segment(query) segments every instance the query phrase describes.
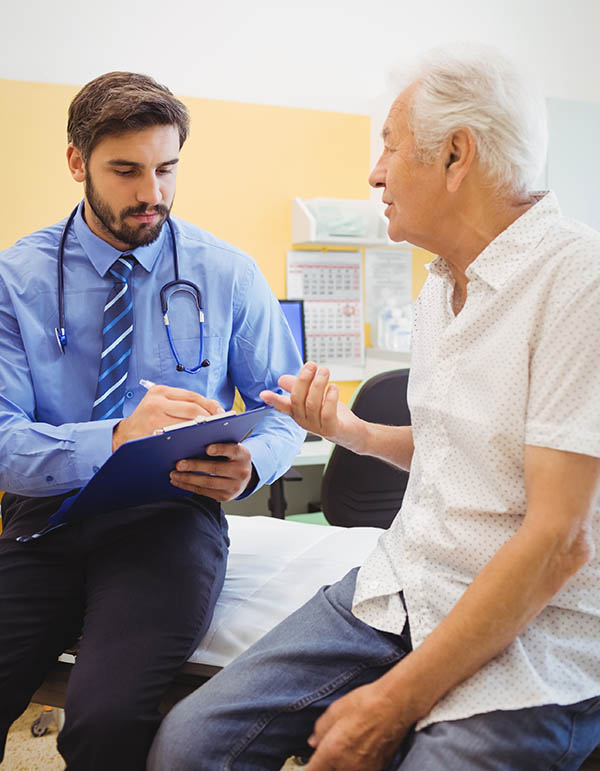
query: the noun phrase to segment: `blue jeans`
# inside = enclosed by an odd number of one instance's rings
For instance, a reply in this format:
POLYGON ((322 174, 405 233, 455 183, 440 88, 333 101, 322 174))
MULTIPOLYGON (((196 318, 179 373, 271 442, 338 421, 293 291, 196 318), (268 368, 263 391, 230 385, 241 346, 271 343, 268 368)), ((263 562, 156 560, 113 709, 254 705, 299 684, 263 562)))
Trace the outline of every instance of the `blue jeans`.
MULTIPOLYGON (((147 771, 222 771, 279 770, 288 756, 310 754, 306 740, 317 718, 333 701, 359 686, 376 680, 412 649, 407 627, 400 637, 376 631, 353 616, 351 610, 357 569, 336 584, 324 589, 206 684, 177 705, 164 720, 152 746, 147 771)), ((434 724, 407 737, 389 768, 405 771, 467 771, 483 769, 522 771, 576 769, 600 741, 600 697, 567 706, 551 705, 513 711, 497 711, 457 721, 434 724)))

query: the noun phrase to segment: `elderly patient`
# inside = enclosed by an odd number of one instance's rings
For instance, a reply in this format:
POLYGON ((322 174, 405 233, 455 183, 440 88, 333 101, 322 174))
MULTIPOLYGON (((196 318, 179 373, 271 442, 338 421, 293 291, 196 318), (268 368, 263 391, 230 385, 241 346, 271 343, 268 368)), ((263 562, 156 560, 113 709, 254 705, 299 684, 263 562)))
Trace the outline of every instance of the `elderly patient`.
POLYGON ((154 771, 197 769, 278 769, 289 754, 313 752, 307 771, 401 769, 405 771, 492 769, 576 769, 600 741, 600 560, 596 549, 600 535, 600 234, 563 217, 553 192, 530 192, 546 152, 545 112, 512 65, 494 50, 463 47, 430 52, 409 73, 383 127, 384 151, 369 179, 381 191, 392 240, 406 240, 438 254, 416 305, 409 396, 413 427, 374 426, 357 418, 340 402, 326 370, 307 363, 298 377, 284 376, 279 382, 290 396, 264 392, 263 398, 302 425, 360 454, 373 455, 412 472, 401 511, 364 564, 315 597, 169 714, 155 739, 148 767, 154 771))

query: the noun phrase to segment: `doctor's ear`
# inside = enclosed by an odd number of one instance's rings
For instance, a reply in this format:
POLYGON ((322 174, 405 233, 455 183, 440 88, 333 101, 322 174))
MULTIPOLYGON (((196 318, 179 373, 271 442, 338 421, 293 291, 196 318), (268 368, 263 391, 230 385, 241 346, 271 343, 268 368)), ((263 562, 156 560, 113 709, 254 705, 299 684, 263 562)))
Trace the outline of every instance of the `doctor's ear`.
POLYGON ((68 144, 66 155, 69 169, 74 180, 78 182, 83 182, 86 178, 85 164, 80 151, 71 143, 68 144))
POLYGON ((447 140, 445 150, 446 187, 449 192, 456 192, 471 168, 476 157, 477 152, 477 148, 474 136, 469 129, 464 128, 460 128, 455 130, 447 140))

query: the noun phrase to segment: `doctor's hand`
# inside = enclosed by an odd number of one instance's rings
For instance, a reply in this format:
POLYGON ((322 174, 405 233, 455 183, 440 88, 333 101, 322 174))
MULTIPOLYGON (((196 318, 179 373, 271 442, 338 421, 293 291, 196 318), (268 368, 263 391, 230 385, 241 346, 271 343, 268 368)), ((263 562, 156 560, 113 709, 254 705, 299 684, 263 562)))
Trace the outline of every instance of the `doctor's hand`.
POLYGON ((171 482, 174 486, 223 502, 235 499, 251 485, 252 489, 257 485, 258 477, 252 463, 250 451, 243 444, 226 443, 208 445, 207 450, 208 459, 189 459, 179 461, 176 465, 176 470, 171 473, 171 482))
POLYGON ((315 750, 305 771, 381 771, 387 768, 408 732, 414 720, 407 715, 408 711, 401 699, 389 697, 376 682, 359 687, 332 703, 317 721, 308 742, 315 750))
POLYGON ((155 430, 177 423, 194 419, 199 416, 213 415, 224 411, 220 404, 215 400, 209 399, 197 393, 180 388, 157 385, 149 389, 130 416, 121 420, 115 427, 113 431, 113 452, 124 442, 152 435, 155 430))
POLYGON ((290 416, 303 428, 313 433, 318 434, 335 443, 358 451, 360 434, 364 427, 364 422, 355 416, 348 407, 339 401, 339 392, 337 386, 329 382, 330 373, 327 367, 319 367, 313 362, 307 362, 302 368, 297 376, 284 375, 279 378, 278 384, 291 395, 280 395, 270 391, 262 391, 259 398, 281 412, 290 416))

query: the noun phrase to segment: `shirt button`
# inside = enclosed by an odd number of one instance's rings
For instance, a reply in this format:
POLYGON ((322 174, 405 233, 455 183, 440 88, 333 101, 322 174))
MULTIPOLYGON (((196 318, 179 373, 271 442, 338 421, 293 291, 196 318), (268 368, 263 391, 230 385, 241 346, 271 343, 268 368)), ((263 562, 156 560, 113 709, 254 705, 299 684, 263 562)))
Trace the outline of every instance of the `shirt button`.
POLYGON ((125 394, 128 399, 132 398, 134 395, 132 391, 127 391, 126 394, 125 394))
POLYGON ((96 473, 99 471, 99 467, 95 465, 94 467, 93 465, 93 472, 96 473))
POLYGON ((54 477, 51 475, 47 475, 46 477, 46 481, 50 483, 50 482, 54 481, 54 477))

